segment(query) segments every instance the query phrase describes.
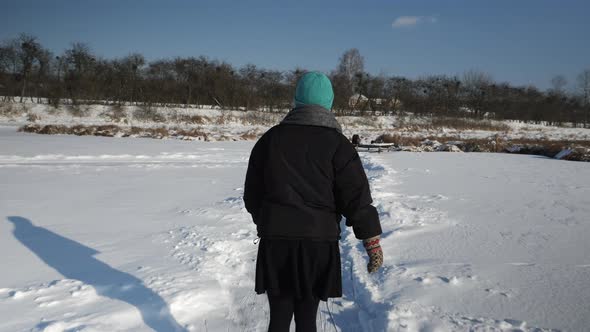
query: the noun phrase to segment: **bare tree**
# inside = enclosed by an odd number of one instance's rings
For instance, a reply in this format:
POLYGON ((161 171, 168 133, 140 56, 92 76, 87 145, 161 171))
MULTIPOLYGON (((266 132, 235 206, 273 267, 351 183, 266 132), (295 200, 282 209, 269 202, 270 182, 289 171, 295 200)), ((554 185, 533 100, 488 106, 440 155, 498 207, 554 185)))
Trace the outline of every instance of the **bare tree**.
POLYGON ((3 42, 0 46, 0 87, 3 87, 2 93, 4 100, 12 100, 15 93, 13 83, 15 74, 19 71, 18 66, 19 61, 17 55, 18 43, 16 39, 3 42))
POLYGON ((92 89, 96 89, 92 81, 92 75, 96 62, 96 58, 92 53, 89 46, 84 43, 77 42, 72 44, 71 48, 65 51, 64 59, 66 72, 64 76, 66 87, 73 104, 76 104, 78 98, 88 97, 94 94, 92 89))
POLYGON ((466 71, 463 75, 462 82, 464 86, 479 86, 488 85, 492 83, 493 79, 491 75, 485 72, 479 71, 474 69, 466 71))
POLYGON ((488 98, 490 87, 493 83, 492 77, 487 73, 474 70, 470 70, 465 72, 462 79, 461 85, 463 89, 464 98, 466 106, 471 109, 476 117, 481 117, 485 114, 486 102, 490 98, 488 98))
POLYGON ((239 72, 245 87, 245 104, 246 110, 253 109, 257 108, 259 106, 257 98, 260 88, 258 83, 260 82, 262 71, 253 64, 247 64, 240 69, 239 72))
POLYGON ((293 91, 295 90, 297 83, 302 76, 308 71, 304 69, 299 67, 297 67, 293 70, 289 71, 285 74, 286 83, 287 82, 293 91))
POLYGON ((36 37, 31 36, 26 34, 21 34, 18 39, 20 44, 17 53, 18 58, 20 61, 20 71, 22 82, 21 92, 20 99, 22 103, 26 90, 35 61, 38 61, 39 54, 41 50, 41 45, 36 41, 36 37))
POLYGON ((588 127, 589 122, 590 104, 590 69, 587 69, 578 75, 577 80, 578 89, 580 90, 582 98, 583 107, 585 111, 584 120, 584 127, 588 127))
POLYGON ((564 91, 564 89, 567 84, 567 79, 562 75, 555 75, 551 80, 552 91, 558 94, 562 94, 564 91))
POLYGON ((392 77, 387 80, 385 87, 385 96, 388 100, 388 103, 391 109, 392 113, 400 112, 400 115, 402 115, 402 100, 406 100, 410 98, 411 94, 411 83, 408 79, 401 77, 392 77))
POLYGON ((38 64, 35 77, 34 78, 34 93, 37 98, 37 102, 41 102, 40 95, 47 95, 47 87, 44 83, 48 81, 48 79, 50 72, 50 68, 52 56, 51 52, 47 50, 40 47, 37 56, 37 60, 38 64), (40 89, 44 89, 43 93, 40 89))
POLYGON ((333 108, 337 114, 342 115, 347 115, 346 110, 350 110, 349 101, 350 93, 349 88, 349 84, 348 79, 341 74, 336 71, 334 71, 330 74, 330 78, 334 92, 333 108))
POLYGON ((360 54, 359 49, 353 48, 344 52, 342 56, 340 57, 337 72, 341 75, 348 81, 350 90, 350 95, 356 92, 358 93, 359 83, 358 77, 362 77, 364 70, 364 58, 360 54))
POLYGON ((138 91, 139 74, 142 70, 145 63, 145 59, 142 54, 137 53, 133 53, 125 57, 123 61, 127 64, 131 72, 131 103, 136 102, 138 97, 138 91))

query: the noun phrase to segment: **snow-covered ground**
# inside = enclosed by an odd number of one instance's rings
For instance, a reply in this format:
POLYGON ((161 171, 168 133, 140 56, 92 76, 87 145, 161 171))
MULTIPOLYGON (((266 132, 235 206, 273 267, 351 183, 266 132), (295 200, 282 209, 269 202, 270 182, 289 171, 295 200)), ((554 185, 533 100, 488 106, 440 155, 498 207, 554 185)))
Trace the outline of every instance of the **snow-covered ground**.
MULTIPOLYGON (((265 331, 268 322, 266 297, 254 294, 255 229, 242 203, 243 179, 252 142, 190 142, 171 140, 35 135, 15 132, 15 127, 0 127, 0 331, 265 331)), ((537 331, 555 329, 580 332, 590 327, 590 243, 590 169, 587 163, 564 162, 533 156, 496 154, 361 153, 383 225, 384 268, 372 276, 366 273, 366 257, 360 242, 345 228, 341 242, 344 297, 321 303, 318 319, 319 331, 537 331)))

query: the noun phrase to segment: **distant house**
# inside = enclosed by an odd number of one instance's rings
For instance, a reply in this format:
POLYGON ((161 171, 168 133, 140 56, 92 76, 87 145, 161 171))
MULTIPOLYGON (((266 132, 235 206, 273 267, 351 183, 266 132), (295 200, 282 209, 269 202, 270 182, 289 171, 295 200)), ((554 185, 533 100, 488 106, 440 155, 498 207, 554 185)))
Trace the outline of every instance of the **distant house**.
POLYGON ((348 105, 352 108, 359 108, 369 101, 369 98, 361 94, 353 94, 349 99, 348 105))
POLYGON ((357 109, 361 109, 365 107, 369 101, 374 106, 379 106, 397 108, 402 104, 398 99, 393 98, 395 99, 374 98, 371 99, 361 94, 353 94, 349 99, 348 104, 350 108, 357 109))
POLYGON ((379 98, 375 98, 371 100, 373 101, 372 102, 376 103, 374 104, 377 105, 382 105, 386 104, 387 100, 385 99, 379 98))

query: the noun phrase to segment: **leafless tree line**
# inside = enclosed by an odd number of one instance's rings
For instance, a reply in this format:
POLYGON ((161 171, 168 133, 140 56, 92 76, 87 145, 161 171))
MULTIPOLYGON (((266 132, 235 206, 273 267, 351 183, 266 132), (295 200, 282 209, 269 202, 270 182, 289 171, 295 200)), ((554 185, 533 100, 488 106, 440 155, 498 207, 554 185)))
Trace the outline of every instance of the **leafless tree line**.
MULTIPOLYGON (((293 90, 297 79, 307 70, 300 68, 288 71, 267 70, 250 64, 237 69, 228 63, 202 57, 180 57, 147 62, 143 55, 135 53, 122 58, 106 59, 96 56, 85 43, 75 43, 61 54, 55 55, 42 46, 34 36, 24 34, 0 44, 0 96, 13 101, 24 101, 27 97, 37 101, 46 100, 56 107, 66 101, 73 104, 90 103, 197 106, 204 105, 215 105, 223 109, 262 110, 268 111, 283 110, 291 107, 293 90)), ((505 83, 496 83, 488 74, 477 71, 468 71, 461 77, 436 75, 415 79, 401 77, 367 74, 364 69, 364 60, 357 49, 350 49, 343 53, 335 70, 329 73, 335 92, 334 108, 339 114, 362 115, 375 115, 411 113, 419 115, 432 116, 509 119, 533 122, 545 121, 554 124, 590 125, 590 70, 583 71, 577 79, 575 92, 565 92, 566 80, 561 74, 551 80, 552 89, 543 92, 533 86, 518 87, 505 83)))

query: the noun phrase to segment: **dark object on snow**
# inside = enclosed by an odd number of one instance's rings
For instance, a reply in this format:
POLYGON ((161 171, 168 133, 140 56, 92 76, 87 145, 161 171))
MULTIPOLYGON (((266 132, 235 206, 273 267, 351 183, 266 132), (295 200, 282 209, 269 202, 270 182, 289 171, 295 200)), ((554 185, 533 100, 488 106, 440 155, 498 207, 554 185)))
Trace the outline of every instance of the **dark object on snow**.
POLYGON ((354 134, 352 138, 352 142, 353 146, 357 147, 360 143, 360 136, 358 134, 354 134))
POLYGON ((375 139, 370 141, 370 144, 377 144, 384 143, 383 136, 382 134, 381 136, 380 136, 375 139))
POLYGON ((357 238, 364 239, 381 234, 381 228, 377 211, 372 205, 369 185, 360 159, 353 145, 339 130, 339 126, 331 112, 321 110, 323 117, 307 116, 313 108, 297 108, 290 112, 285 121, 266 132, 255 145, 250 156, 244 191, 244 202, 256 225, 260 241, 257 260, 255 289, 258 294, 266 292, 273 296, 286 294, 295 298, 316 297, 326 301, 328 297, 342 297, 341 263, 338 242, 340 235, 340 221, 343 214, 347 218, 346 225, 352 227, 357 238))
POLYGON ((258 236, 262 238, 288 238, 334 240, 340 239, 340 230, 339 223, 343 214, 347 219, 346 226, 352 226, 357 239, 366 239, 382 233, 377 211, 372 205, 369 184, 360 159, 357 152, 348 139, 333 127, 281 123, 267 131, 255 145, 251 153, 245 182, 244 197, 245 205, 257 226, 258 236))
POLYGON ((397 149, 396 148, 395 144, 391 143, 373 143, 369 144, 359 144, 356 148, 358 149, 356 150, 367 149, 365 150, 369 152, 373 151, 376 152, 391 151, 395 149, 397 149))

